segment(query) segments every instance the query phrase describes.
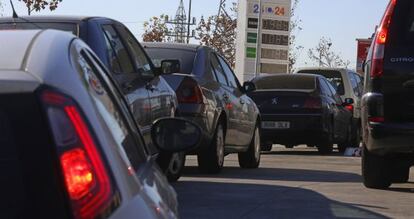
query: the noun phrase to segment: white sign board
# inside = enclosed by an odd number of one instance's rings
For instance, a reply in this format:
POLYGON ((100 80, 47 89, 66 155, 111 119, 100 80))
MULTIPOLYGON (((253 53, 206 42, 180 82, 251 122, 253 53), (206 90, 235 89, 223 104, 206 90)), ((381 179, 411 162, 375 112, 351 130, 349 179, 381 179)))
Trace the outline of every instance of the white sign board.
POLYGON ((240 81, 247 81, 251 79, 258 73, 288 73, 289 60, 288 57, 289 45, 291 0, 257 0, 239 0, 238 11, 238 27, 236 51, 236 73, 240 81))

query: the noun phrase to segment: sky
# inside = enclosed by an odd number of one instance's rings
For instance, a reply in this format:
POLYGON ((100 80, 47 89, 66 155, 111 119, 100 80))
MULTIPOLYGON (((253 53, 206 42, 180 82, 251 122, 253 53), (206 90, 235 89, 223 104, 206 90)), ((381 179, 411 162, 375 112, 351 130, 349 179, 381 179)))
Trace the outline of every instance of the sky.
MULTIPOLYGON (((304 29, 297 34, 297 45, 305 47, 300 54, 296 67, 310 66, 315 64, 308 60, 307 52, 310 48, 314 48, 321 37, 331 38, 333 44, 332 49, 343 57, 343 59, 351 61, 351 68, 355 68, 357 48, 356 39, 370 37, 378 24, 384 12, 386 6, 389 0, 300 0, 296 13, 298 18, 302 21, 300 26, 304 29)), ((114 1, 106 0, 63 0, 56 11, 51 12, 47 10, 35 13, 41 15, 70 15, 103 16, 112 18, 120 21, 127 25, 137 38, 140 40, 143 32, 143 23, 153 16, 157 16, 163 14, 173 16, 178 8, 179 0, 118 0, 114 1)), ((192 0, 192 15, 199 21, 201 16, 208 16, 217 14, 220 0, 192 0)), ((24 15, 27 13, 23 3, 14 0, 17 11, 19 15, 24 15)), ((4 0, 0 0, 4 5, 2 14, 6 16, 11 16, 11 10, 8 1, 4 0)), ((188 13, 188 0, 184 0, 185 7, 188 13)))

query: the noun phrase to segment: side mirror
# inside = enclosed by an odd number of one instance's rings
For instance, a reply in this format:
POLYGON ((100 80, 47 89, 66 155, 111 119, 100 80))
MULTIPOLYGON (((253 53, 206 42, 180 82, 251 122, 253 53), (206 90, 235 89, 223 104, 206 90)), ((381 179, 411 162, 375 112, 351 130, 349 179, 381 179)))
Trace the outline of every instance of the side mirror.
POLYGON ((151 131, 151 135, 154 145, 162 151, 167 152, 173 153, 187 151, 195 149, 199 144, 201 140, 201 129, 195 124, 189 121, 183 119, 173 118, 166 118, 155 121, 152 127, 151 131))
POLYGON ((243 87, 244 92, 249 93, 247 92, 252 92, 256 90, 256 87, 254 83, 252 82, 244 82, 243 87))
POLYGON ((345 106, 354 104, 355 103, 353 99, 351 98, 347 98, 344 100, 344 104, 345 106))
POLYGON ((161 73, 164 74, 169 74, 176 73, 180 72, 181 67, 180 65, 180 61, 178 60, 163 60, 161 63, 161 73))

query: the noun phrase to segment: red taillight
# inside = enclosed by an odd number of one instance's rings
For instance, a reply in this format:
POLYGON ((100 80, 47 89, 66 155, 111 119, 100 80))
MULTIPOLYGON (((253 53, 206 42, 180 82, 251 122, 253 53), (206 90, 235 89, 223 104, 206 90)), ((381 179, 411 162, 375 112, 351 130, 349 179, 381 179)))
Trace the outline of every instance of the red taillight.
POLYGON ((372 62, 371 72, 370 74, 372 78, 378 78, 382 76, 383 75, 384 55, 385 45, 389 37, 389 28, 397 0, 391 0, 388 6, 384 16, 378 29, 374 43, 373 49, 372 62))
POLYGON ((110 177, 108 173, 103 159, 93 138, 89 128, 81 114, 78 108, 71 99, 56 92, 45 91, 41 94, 41 98, 46 110, 59 155, 59 159, 66 188, 68 194, 75 218, 94 218, 106 211, 113 201, 113 191, 110 177))
POLYGON ((354 105, 352 104, 348 104, 350 105, 346 105, 345 108, 351 112, 353 113, 354 111, 354 105))
POLYGON ((72 200, 78 200, 87 195, 94 185, 95 179, 95 174, 91 165, 84 151, 80 149, 75 149, 62 153, 60 160, 69 195, 72 200))
POLYGON ((322 107, 321 99, 320 98, 310 97, 307 99, 306 100, 304 104, 304 108, 309 109, 321 109, 322 107))
POLYGON ((385 118, 383 117, 370 117, 368 118, 369 122, 374 123, 381 123, 385 122, 385 118))
POLYGON ((178 102, 181 103, 202 104, 203 102, 203 96, 202 91, 200 87, 197 83, 197 82, 192 79, 185 78, 182 82, 176 91, 178 102))

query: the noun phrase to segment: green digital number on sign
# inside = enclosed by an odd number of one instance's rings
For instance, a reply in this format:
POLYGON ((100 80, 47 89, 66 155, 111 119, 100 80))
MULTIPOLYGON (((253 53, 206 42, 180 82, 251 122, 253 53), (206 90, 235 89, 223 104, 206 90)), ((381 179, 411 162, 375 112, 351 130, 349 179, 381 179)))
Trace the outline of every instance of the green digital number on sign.
POLYGON ((251 47, 247 47, 246 50, 246 57, 249 58, 256 58, 256 48, 251 47))
POLYGON ((257 33, 248 33, 247 36, 247 42, 250 43, 257 43, 257 33))

